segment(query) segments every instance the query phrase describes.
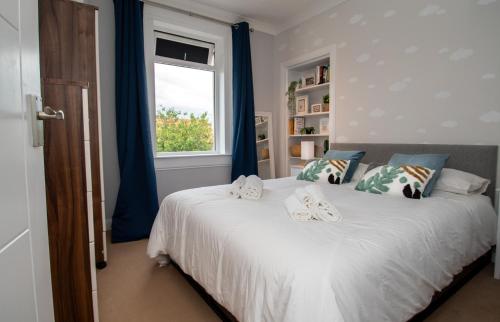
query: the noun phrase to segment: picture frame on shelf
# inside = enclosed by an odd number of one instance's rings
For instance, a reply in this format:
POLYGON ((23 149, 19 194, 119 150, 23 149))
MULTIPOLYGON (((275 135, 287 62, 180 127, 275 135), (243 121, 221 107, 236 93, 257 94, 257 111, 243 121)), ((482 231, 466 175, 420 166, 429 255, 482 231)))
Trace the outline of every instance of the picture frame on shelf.
POLYGON ((312 75, 304 77, 304 87, 307 87, 316 85, 316 80, 314 75, 312 75))
POLYGON ((329 118, 321 118, 319 121, 320 134, 324 135, 328 135, 329 133, 329 118))
POLYGON ((322 104, 312 104, 311 107, 311 111, 309 112, 314 113, 321 113, 322 111, 322 104))
POLYGON ((308 97, 307 95, 303 96, 297 96, 296 101, 296 115, 303 115, 307 113, 309 104, 308 97))

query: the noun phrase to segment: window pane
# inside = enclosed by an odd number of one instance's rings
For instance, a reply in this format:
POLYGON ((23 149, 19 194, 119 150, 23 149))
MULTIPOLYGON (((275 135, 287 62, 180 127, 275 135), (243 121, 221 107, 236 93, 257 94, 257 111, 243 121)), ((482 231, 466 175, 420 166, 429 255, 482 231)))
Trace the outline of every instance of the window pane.
POLYGON ((199 63, 205 64, 209 64, 209 58, 210 52, 209 48, 197 46, 193 45, 160 38, 156 38, 156 50, 155 55, 160 56, 199 63))
POLYGON ((158 152, 178 152, 211 151, 215 150, 214 139, 214 72, 164 64, 155 63, 155 91, 156 113, 156 144, 158 152))

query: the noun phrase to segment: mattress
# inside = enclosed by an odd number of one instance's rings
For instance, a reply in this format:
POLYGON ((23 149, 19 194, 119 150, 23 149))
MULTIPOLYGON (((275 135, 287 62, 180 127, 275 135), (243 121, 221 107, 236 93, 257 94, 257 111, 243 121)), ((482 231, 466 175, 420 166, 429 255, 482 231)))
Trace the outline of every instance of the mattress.
POLYGON ((420 200, 405 199, 355 191, 353 185, 321 185, 322 191, 343 216, 343 221, 339 223, 314 221, 308 222, 296 222, 289 218, 283 202, 297 187, 312 184, 292 178, 265 180, 263 197, 259 200, 230 199, 227 195, 228 185, 185 190, 169 195, 163 200, 152 230, 148 246, 148 256, 161 260, 167 254, 188 274, 192 276, 211 296, 241 321, 406 321, 429 305, 434 292, 448 285, 456 273, 489 250, 495 242, 496 216, 489 198, 481 195, 463 196, 437 191, 431 197, 420 200))

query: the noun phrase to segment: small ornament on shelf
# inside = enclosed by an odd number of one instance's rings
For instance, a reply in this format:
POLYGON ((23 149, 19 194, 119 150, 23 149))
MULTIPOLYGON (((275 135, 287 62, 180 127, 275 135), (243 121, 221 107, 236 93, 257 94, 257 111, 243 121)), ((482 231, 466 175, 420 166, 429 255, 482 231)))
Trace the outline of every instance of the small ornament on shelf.
POLYGON ((329 94, 325 95, 324 95, 322 99, 323 103, 322 101, 322 112, 328 112, 329 110, 329 103, 330 99, 329 98, 329 94))
POLYGON ((324 139, 323 146, 323 151, 324 155, 328 152, 329 148, 329 141, 327 138, 325 141, 324 139))
POLYGON ((320 134, 329 134, 329 118, 321 118, 320 121, 320 134))

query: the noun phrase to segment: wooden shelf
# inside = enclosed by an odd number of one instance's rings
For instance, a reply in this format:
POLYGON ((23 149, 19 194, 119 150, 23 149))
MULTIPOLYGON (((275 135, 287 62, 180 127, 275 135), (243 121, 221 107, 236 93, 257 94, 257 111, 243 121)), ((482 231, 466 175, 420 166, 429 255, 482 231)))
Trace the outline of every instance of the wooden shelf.
POLYGON ((330 83, 326 83, 315 85, 313 85, 294 90, 296 94, 301 94, 313 91, 322 89, 326 89, 329 87, 330 83))
POLYGON ((270 159, 261 159, 263 160, 258 160, 258 163, 264 163, 270 161, 270 159))
POLYGON ((256 144, 263 143, 269 141, 269 138, 267 138, 262 140, 258 140, 257 139, 256 144))
POLYGON ((291 116, 290 114, 289 118, 300 117, 306 117, 323 116, 328 116, 330 112, 329 111, 327 112, 310 113, 309 113, 301 115, 295 115, 291 116))
POLYGON ((303 137, 327 137, 330 135, 328 134, 303 134, 298 135, 289 135, 290 138, 293 138, 298 137, 296 138, 303 137))

